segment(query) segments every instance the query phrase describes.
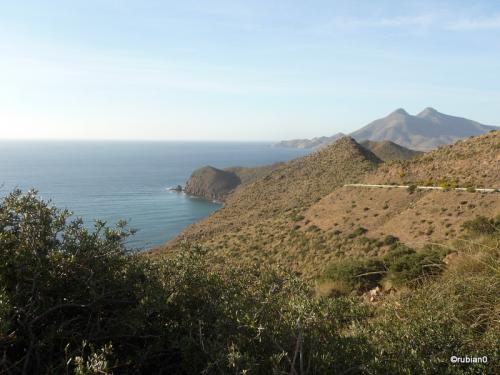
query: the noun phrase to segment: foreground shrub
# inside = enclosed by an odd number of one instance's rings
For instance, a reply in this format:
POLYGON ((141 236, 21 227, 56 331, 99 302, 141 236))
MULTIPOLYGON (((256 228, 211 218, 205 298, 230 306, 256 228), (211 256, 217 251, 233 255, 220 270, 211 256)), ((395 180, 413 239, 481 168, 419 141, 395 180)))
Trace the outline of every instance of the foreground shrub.
POLYGON ((104 347, 110 342, 120 342, 114 348, 114 356, 123 360, 116 365, 136 361, 146 368, 154 361, 170 359, 175 354, 163 339, 161 313, 156 302, 168 298, 147 263, 140 257, 127 254, 123 242, 131 233, 122 222, 116 229, 106 228, 105 223, 97 222, 93 231, 85 229, 81 220, 67 221, 69 213, 58 210, 47 202, 41 201, 33 191, 23 196, 19 190, 4 199, 0 207, 0 284, 3 288, 0 298, 1 329, 0 348, 2 355, 0 362, 0 372, 11 373, 61 373, 67 366, 65 359, 90 354, 90 345, 82 352, 82 343, 87 342, 98 348, 104 347))
POLYGON ((278 267, 263 266, 214 268, 216 258, 205 248, 186 246, 163 258, 129 253, 122 243, 131 233, 122 222, 115 230, 98 221, 92 231, 85 228, 80 220, 67 221, 68 213, 60 211, 38 198, 34 192, 23 195, 17 190, 0 204, 0 373, 75 374, 332 374, 342 373, 365 374, 483 374, 495 368, 492 364, 468 366, 454 365, 449 362, 450 355, 488 356, 493 362, 499 356, 498 347, 500 312, 499 238, 491 235, 475 248, 459 248, 455 258, 437 279, 422 274, 424 265, 434 261, 434 250, 429 248, 418 257, 413 250, 399 246, 384 260, 346 260, 333 264, 326 273, 329 277, 361 291, 377 285, 389 266, 389 272, 400 272, 408 280, 423 276, 420 287, 400 296, 395 295, 376 307, 363 305, 355 298, 315 298, 308 285, 289 272, 278 267))
POLYGON ((498 241, 492 247, 479 245, 471 251, 462 244, 457 249, 462 254, 443 274, 438 280, 428 280, 418 289, 409 292, 384 304, 369 325, 363 325, 361 329, 378 349, 369 366, 371 373, 414 374, 494 374, 497 368, 500 351, 498 344, 500 333, 500 266, 498 241), (449 359, 452 355, 463 357, 488 357, 488 363, 464 364, 452 364, 449 359))
POLYGON ((357 301, 346 299, 315 299, 306 284, 293 275, 280 269, 261 268, 215 271, 204 249, 187 247, 167 258, 160 259, 127 252, 123 244, 130 232, 122 222, 117 229, 111 229, 101 222, 96 223, 94 230, 85 229, 81 220, 67 221, 69 213, 60 211, 38 198, 33 191, 24 196, 17 190, 0 204, 0 372, 8 374, 29 373, 145 373, 192 374, 249 373, 258 374, 281 373, 319 374, 348 370, 359 371, 371 352, 366 340, 345 335, 346 327, 368 315, 366 310, 357 301))
POLYGON ((175 258, 165 262, 165 282, 177 289, 169 302, 173 313, 182 314, 179 318, 179 351, 184 362, 183 367, 189 369, 188 373, 200 373, 205 370, 211 373, 252 373, 259 374, 278 373, 321 374, 333 371, 344 371, 349 368, 360 369, 370 350, 364 339, 345 336, 341 333, 354 321, 363 320, 368 311, 354 299, 315 299, 309 287, 293 275, 278 268, 273 269, 256 267, 249 270, 238 268, 222 273, 210 271, 211 266, 204 255, 189 250, 175 258))

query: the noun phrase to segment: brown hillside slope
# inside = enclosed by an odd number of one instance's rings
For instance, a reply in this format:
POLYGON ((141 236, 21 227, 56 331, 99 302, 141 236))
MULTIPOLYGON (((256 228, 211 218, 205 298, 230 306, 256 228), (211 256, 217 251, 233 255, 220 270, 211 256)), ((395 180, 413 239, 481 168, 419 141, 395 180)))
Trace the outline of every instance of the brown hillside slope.
POLYGON ((366 237, 374 239, 382 239, 389 235, 396 236, 402 242, 410 246, 419 247, 430 242, 442 242, 456 238, 462 231, 462 225, 465 221, 473 219, 478 215, 493 217, 500 214, 500 193, 474 193, 450 191, 419 191, 411 194, 405 189, 387 189, 342 187, 323 199, 307 211, 304 216, 309 222, 308 226, 314 225, 325 231, 341 231, 340 236, 348 235, 360 227, 367 228, 366 237))
POLYGON ((312 252, 307 253, 294 236, 294 223, 301 218, 299 214, 330 192, 346 183, 360 181, 365 174, 374 170, 381 161, 374 154, 360 146, 353 139, 346 137, 327 147, 311 154, 283 164, 266 176, 236 190, 227 200, 224 206, 206 219, 189 227, 176 238, 167 245, 166 249, 174 247, 184 240, 206 244, 211 249, 221 255, 225 255, 237 261, 283 261, 296 270, 301 272, 306 264, 317 269, 323 260, 312 252))
MULTIPOLYGON (((456 191, 418 191, 411 193, 405 189, 392 188, 346 187, 338 189, 306 211, 304 222, 309 221, 308 226, 316 226, 325 231, 341 232, 340 236, 347 235, 360 227, 367 229, 366 238, 380 239, 388 235, 396 236, 404 243, 417 247, 430 242, 441 242, 456 238, 462 231, 462 223, 479 215, 493 217, 500 214, 500 193, 483 193, 456 191)), ((375 172, 365 177, 365 182, 378 183, 390 181, 403 182, 401 174, 413 181, 428 180, 432 178, 437 181, 440 175, 449 180, 455 179, 466 184, 476 181, 479 186, 500 187, 500 142, 500 131, 462 141, 450 146, 445 146, 413 161, 383 165, 375 172)))
POLYGON ((412 161, 401 161, 391 162, 381 166, 377 172, 367 177, 364 182, 378 184, 395 183, 399 184, 410 183, 415 183, 427 185, 438 185, 444 182, 455 182, 459 186, 487 187, 500 188, 500 131, 493 131, 484 135, 461 140, 452 145, 443 146, 412 161))
POLYGON ((242 185, 247 184, 253 181, 266 176, 275 169, 284 163, 273 163, 275 164, 252 167, 232 167, 226 168, 223 170, 235 173, 240 179, 242 185))

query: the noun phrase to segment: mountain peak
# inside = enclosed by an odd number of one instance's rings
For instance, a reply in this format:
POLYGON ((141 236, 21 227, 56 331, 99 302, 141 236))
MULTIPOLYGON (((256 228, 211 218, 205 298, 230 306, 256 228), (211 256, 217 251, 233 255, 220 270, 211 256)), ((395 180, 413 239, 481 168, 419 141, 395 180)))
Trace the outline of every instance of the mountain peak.
POLYGON ((364 147, 357 142, 353 137, 349 136, 344 136, 328 147, 324 149, 325 153, 332 152, 336 152, 337 156, 344 155, 342 156, 349 155, 348 157, 351 158, 355 155, 359 155, 366 160, 371 162, 377 164, 383 161, 375 155, 372 151, 364 147))
POLYGON ((421 117, 425 117, 423 118, 430 116, 434 116, 440 113, 435 109, 431 107, 427 107, 421 112, 416 116, 421 117))
POLYGON ((408 112, 404 109, 403 108, 399 108, 397 109, 390 114, 391 115, 400 115, 409 116, 408 112))

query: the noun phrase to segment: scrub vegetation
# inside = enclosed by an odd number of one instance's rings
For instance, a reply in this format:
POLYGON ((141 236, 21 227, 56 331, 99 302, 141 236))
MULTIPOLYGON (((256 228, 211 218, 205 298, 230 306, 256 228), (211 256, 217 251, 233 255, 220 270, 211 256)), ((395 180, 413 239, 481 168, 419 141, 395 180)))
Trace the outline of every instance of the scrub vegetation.
POLYGON ((318 296, 312 284, 285 268, 275 265, 214 267, 209 248, 183 245, 167 256, 143 255, 126 250, 125 243, 132 233, 123 222, 113 229, 98 221, 91 231, 78 219, 69 221, 69 214, 40 199, 35 192, 15 191, 0 203, 0 372, 8 374, 36 373, 115 374, 129 373, 168 374, 372 374, 399 373, 482 374, 494 371, 494 361, 498 359, 500 304, 498 292, 500 286, 498 218, 478 219, 465 225, 467 236, 444 250, 434 246, 418 252, 406 247, 393 238, 386 241, 391 247, 383 257, 338 262, 330 265, 323 278, 344 283, 345 291, 335 296, 318 296), (385 281, 390 280, 399 286, 398 292, 383 297, 376 303, 366 303, 359 295, 385 281), (451 364, 450 355, 488 356, 490 363, 469 365, 451 364), (483 231, 485 224, 493 224, 494 230, 483 231))

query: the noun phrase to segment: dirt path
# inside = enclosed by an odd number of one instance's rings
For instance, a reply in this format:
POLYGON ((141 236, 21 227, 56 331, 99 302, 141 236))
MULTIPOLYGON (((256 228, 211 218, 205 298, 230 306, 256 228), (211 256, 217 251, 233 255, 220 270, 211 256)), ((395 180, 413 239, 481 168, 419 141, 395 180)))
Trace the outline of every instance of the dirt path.
MULTIPOLYGON (((407 189, 411 186, 407 185, 389 185, 367 184, 346 184, 345 187, 358 187, 381 188, 398 188, 407 189)), ((427 186, 416 186, 416 189, 421 190, 448 190, 463 191, 467 191, 467 188, 449 188, 449 189, 441 187, 427 186)), ((499 189, 493 188, 475 188, 474 191, 477 192, 482 192, 486 193, 499 192, 499 189)))

